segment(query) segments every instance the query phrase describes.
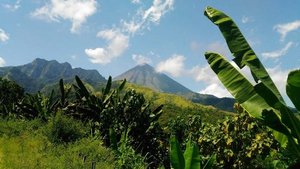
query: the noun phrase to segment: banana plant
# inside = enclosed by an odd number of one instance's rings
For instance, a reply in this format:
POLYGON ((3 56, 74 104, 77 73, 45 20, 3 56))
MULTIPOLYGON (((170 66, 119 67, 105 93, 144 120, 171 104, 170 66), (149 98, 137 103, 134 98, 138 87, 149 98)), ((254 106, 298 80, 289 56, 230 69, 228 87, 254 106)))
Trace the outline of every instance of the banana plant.
MULTIPOLYGON (((272 129, 275 137, 281 144, 282 147, 287 147, 300 161, 300 121, 296 117, 293 111, 287 105, 284 101, 282 96, 266 70, 233 20, 228 16, 222 12, 211 7, 207 7, 204 13, 220 30, 223 35, 230 50, 233 56, 233 61, 239 66, 236 68, 224 57, 217 53, 211 52, 206 52, 205 57, 211 68, 217 75, 219 79, 240 105, 244 110, 248 112, 250 116, 254 117, 262 121, 267 126, 272 129), (237 68, 241 69, 246 66, 250 68, 255 84, 252 84, 237 68)), ((287 84, 286 88, 287 94, 298 111, 300 110, 300 70, 296 70, 289 73, 287 80, 287 84)))
POLYGON ((171 166, 175 169, 208 169, 212 168, 214 163, 216 160, 216 156, 214 155, 212 155, 208 161, 202 165, 201 164, 201 158, 199 152, 198 146, 190 140, 188 142, 186 145, 186 149, 183 155, 179 144, 178 141, 175 136, 171 136, 170 141, 170 156, 171 166))

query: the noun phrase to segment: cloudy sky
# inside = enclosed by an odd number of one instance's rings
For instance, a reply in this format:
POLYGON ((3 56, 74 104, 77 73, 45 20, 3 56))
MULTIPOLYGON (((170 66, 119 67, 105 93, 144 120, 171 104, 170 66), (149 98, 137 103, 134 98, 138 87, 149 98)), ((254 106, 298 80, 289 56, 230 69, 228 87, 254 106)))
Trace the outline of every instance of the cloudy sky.
POLYGON ((266 66, 280 90, 284 93, 286 75, 289 71, 300 67, 300 15, 299 11, 300 1, 260 0, 245 0, 241 1, 229 0, 130 0, 0 0, 0 66, 11 66, 24 64, 30 62, 36 58, 42 58, 50 60, 56 59, 60 62, 69 62, 74 67, 81 67, 87 69, 97 69, 105 78, 110 75, 114 77, 138 64, 149 63, 159 72, 165 73, 177 81, 194 91, 212 94, 221 97, 230 95, 221 85, 206 63, 203 55, 205 51, 216 51, 231 59, 231 56, 220 32, 203 14, 205 6, 211 6, 225 12, 233 18, 252 46, 258 56, 266 66))

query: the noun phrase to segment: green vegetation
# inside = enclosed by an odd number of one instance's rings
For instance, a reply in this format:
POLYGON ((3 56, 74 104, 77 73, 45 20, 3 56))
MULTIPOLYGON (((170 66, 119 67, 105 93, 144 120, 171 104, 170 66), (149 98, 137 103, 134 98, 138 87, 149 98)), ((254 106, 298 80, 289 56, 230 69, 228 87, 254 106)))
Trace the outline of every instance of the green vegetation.
POLYGON ((230 112, 223 111, 215 108, 211 106, 207 106, 196 103, 194 103, 180 96, 173 94, 164 93, 156 92, 149 88, 144 87, 130 83, 129 83, 124 87, 127 89, 133 89, 139 93, 143 93, 144 97, 148 100, 155 106, 164 105, 163 109, 164 113, 161 116, 159 120, 162 125, 165 126, 170 120, 174 119, 178 116, 184 117, 186 119, 188 114, 189 115, 200 115, 203 122, 207 122, 209 123, 216 124, 218 120, 223 120, 228 116, 235 116, 235 114, 230 112))
POLYGON ((38 119, 27 121, 29 120, 14 119, 16 120, 1 120, 0 125, 0 145, 1 143, 0 152, 0 168, 14 169, 21 168, 87 168, 91 168, 92 163, 96 164, 96 168, 114 168, 114 154, 112 150, 104 147, 102 141, 100 140, 89 137, 74 140, 72 143, 64 144, 54 144, 47 138, 48 130, 48 125, 51 123, 46 124, 38 119))
MULTIPOLYGON (((14 104, 8 112, 16 112, 2 115, 0 123, 0 142, 4 145, 0 148, 1 166, 5 168, 86 168, 94 167, 119 168, 170 168, 171 162, 173 167, 177 165, 192 168, 199 165, 203 168, 249 168, 253 167, 264 168, 264 165, 285 167, 293 163, 293 160, 274 138, 271 131, 254 119, 245 115, 235 115, 229 114, 223 118, 214 117, 215 123, 209 123, 202 120, 202 111, 217 110, 212 108, 191 103, 180 97, 176 98, 172 95, 149 92, 145 92, 145 97, 152 98, 152 104, 148 103, 142 94, 136 91, 144 92, 145 88, 130 89, 132 85, 126 86, 125 81, 117 85, 114 89, 110 78, 102 92, 91 93, 77 76, 76 83, 71 86, 60 80, 60 93, 48 96, 38 93, 34 95, 25 95, 14 104), (160 98, 165 98, 163 103, 177 106, 187 110, 196 108, 191 106, 199 106, 199 113, 179 112, 172 117, 170 116, 167 122, 163 123, 168 118, 163 117, 162 106, 155 106, 162 102, 160 98), (175 156, 179 157, 183 149, 186 150, 183 156, 184 163, 177 164, 175 156), (153 98, 152 94, 156 94, 157 103, 153 98), (175 155, 171 155, 176 147, 175 155), (54 95, 60 96, 54 99, 54 95)), ((8 87, 14 87, 18 84, 12 82, 8 87)))
MULTIPOLYGON (((240 67, 249 66, 257 84, 253 85, 223 57, 215 53, 206 53, 205 56, 213 70, 239 103, 235 104, 236 114, 221 111, 211 107, 193 103, 175 95, 154 92, 150 89, 141 87, 131 84, 126 84, 126 80, 119 83, 113 83, 111 76, 104 87, 100 90, 96 90, 76 76, 73 83, 65 83, 61 78, 56 89, 46 95, 42 93, 30 94, 24 94, 24 90, 19 85, 12 81, 0 79, 0 145, 0 168, 113 168, 127 169, 154 168, 173 168, 177 169, 204 168, 298 168, 300 156, 300 132, 299 121, 293 112, 286 105, 271 79, 233 21, 225 14, 212 8, 207 8, 205 13, 213 22, 219 26, 231 50, 236 58, 236 62, 240 67)), ((298 111, 300 107, 298 92, 300 92, 300 70, 290 72, 287 81, 287 92, 298 111)))
POLYGON ((211 95, 197 93, 190 90, 183 86, 166 75, 165 74, 156 72, 154 68, 147 64, 139 65, 118 76, 113 79, 117 80, 121 80, 125 79, 129 82, 138 85, 142 86, 147 87, 157 92, 161 92, 179 95, 195 103, 198 103, 206 105, 211 105, 222 110, 230 111, 233 112, 233 106, 235 102, 233 98, 219 98, 215 96, 211 95))
MULTIPOLYGON (((268 73, 236 25, 232 20, 232 19, 222 12, 209 7, 205 10, 205 15, 215 24, 218 26, 224 37, 230 50, 235 58, 233 60, 238 66, 241 69, 246 66, 250 68, 252 76, 256 83, 253 85, 243 75, 222 56, 216 53, 209 52, 204 55, 213 70, 218 76, 220 80, 240 104, 241 108, 245 110, 250 115, 259 120, 266 126, 272 129, 274 136, 283 148, 287 148, 288 152, 296 159, 297 163, 300 163, 300 121, 295 115, 292 109, 287 106, 268 73)), ((300 70, 296 70, 289 73, 287 80, 286 90, 288 95, 298 111, 300 110, 300 100, 299 102, 300 85, 299 81, 300 77, 300 70)))

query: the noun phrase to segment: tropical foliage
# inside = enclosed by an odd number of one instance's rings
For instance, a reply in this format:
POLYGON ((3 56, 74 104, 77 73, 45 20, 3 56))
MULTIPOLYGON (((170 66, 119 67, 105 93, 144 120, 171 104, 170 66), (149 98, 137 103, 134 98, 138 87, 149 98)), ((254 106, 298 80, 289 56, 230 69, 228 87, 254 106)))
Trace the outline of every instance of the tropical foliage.
MULTIPOLYGON (((222 12, 208 6, 205 11, 205 15, 216 25, 218 26, 226 41, 228 46, 234 57, 233 61, 237 64, 240 69, 246 66, 250 69, 253 78, 256 83, 254 85, 241 73, 222 56, 216 53, 208 52, 204 55, 214 72, 218 75, 219 79, 240 104, 242 109, 248 112, 253 117, 257 118, 265 125, 272 129, 275 137, 281 144, 282 147, 287 147, 290 153, 294 154, 294 156, 299 162, 300 158, 300 147, 299 143, 300 139, 300 122, 295 115, 291 108, 287 106, 277 88, 266 70, 242 34, 237 26, 231 18, 222 12)), ((300 70, 296 70, 289 73, 287 80, 287 84, 286 91, 292 102, 299 112, 300 74, 300 70)))
MULTIPOLYGON (((17 83, 3 79, 0 80, 0 168, 130 168, 173 168, 177 169, 204 168, 278 168, 297 167, 300 157, 300 132, 299 121, 291 108, 287 106, 267 72, 231 18, 218 10, 208 7, 205 11, 205 15, 219 27, 225 38, 234 56, 234 60, 240 68, 248 65, 256 82, 254 85, 222 56, 216 53, 209 52, 205 54, 206 59, 221 81, 239 103, 235 105, 236 114, 220 111, 214 108, 192 103, 177 96, 152 92, 147 89, 130 84, 126 86, 126 81, 113 83, 111 76, 104 87, 100 90, 96 90, 76 75, 74 83, 66 83, 61 79, 57 85, 57 89, 53 90, 46 95, 42 93, 27 94, 17 83)), ((298 92, 300 94, 300 70, 290 72, 287 81, 287 93, 298 112, 300 107, 298 92)))

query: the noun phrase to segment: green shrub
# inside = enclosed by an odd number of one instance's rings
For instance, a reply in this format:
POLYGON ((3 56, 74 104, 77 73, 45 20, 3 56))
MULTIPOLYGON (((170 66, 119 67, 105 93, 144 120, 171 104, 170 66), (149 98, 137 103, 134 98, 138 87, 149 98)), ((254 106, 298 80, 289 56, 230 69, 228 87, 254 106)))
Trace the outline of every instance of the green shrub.
POLYGON ((49 140, 53 143, 64 143, 73 142, 81 138, 87 133, 87 129, 83 124, 83 123, 70 117, 65 115, 60 111, 58 111, 56 115, 51 119, 45 127, 45 133, 49 140))
POLYGON ((226 120, 220 123, 216 126, 211 126, 209 125, 203 128, 200 132, 200 136, 198 140, 198 145, 199 145, 201 154, 210 156, 213 152, 217 157, 217 166, 224 168, 256 168, 260 165, 254 161, 258 158, 265 159, 269 155, 271 151, 279 152, 280 145, 275 139, 270 130, 269 130, 256 120, 248 115, 243 113, 233 118, 226 120))
POLYGON ((23 98, 24 96, 24 89, 17 84, 16 82, 7 80, 8 79, 2 79, 4 78, 0 77, 0 116, 7 117, 7 116, 16 115, 13 113, 17 113, 15 111, 15 106, 19 100, 23 98))
POLYGON ((126 133, 124 132, 117 148, 117 155, 116 168, 125 169, 141 169, 146 168, 146 158, 139 154, 131 147, 130 142, 133 140, 128 138, 128 133, 126 133))

